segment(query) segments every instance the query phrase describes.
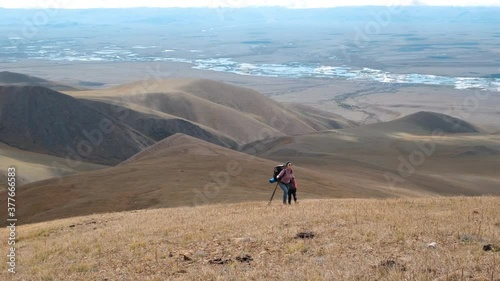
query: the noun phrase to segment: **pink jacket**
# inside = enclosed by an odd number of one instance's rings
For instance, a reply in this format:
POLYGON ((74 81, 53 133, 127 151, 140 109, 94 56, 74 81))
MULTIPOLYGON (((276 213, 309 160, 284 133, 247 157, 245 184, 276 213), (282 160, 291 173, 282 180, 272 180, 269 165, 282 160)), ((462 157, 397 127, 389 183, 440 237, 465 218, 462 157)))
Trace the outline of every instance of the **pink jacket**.
POLYGON ((295 179, 293 172, 293 170, 284 169, 278 174, 277 179, 286 184, 290 183, 290 181, 295 179))

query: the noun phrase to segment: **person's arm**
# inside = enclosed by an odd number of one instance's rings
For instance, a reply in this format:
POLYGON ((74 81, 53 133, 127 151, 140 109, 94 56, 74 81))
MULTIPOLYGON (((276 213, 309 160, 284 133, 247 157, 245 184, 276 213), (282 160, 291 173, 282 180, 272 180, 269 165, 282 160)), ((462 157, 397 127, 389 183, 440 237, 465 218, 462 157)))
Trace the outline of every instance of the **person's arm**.
POLYGON ((283 171, 282 169, 278 175, 277 174, 277 179, 279 179, 284 175, 285 171, 285 169, 283 169, 283 171))

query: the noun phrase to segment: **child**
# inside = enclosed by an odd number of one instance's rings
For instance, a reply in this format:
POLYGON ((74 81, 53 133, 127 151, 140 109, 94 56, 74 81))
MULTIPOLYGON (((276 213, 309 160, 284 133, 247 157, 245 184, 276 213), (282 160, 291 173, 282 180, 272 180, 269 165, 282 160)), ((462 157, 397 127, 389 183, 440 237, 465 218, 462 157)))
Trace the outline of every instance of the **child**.
POLYGON ((292 182, 289 184, 288 191, 288 203, 291 204, 292 194, 293 196, 294 201, 297 205, 297 195, 296 197, 297 185, 295 177, 292 182))

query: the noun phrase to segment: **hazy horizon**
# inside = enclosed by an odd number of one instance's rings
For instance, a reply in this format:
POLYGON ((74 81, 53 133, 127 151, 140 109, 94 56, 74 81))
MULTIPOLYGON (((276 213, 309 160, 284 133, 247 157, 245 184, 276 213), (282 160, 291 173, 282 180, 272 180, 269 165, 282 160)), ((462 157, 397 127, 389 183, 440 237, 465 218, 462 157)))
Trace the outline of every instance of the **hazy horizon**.
POLYGON ((451 5, 449 1, 439 0, 437 1, 423 0, 352 0, 345 4, 341 3, 330 3, 319 0, 310 1, 298 0, 294 1, 276 0, 221 0, 217 1, 199 0, 190 1, 187 3, 182 3, 170 1, 151 0, 139 2, 130 0, 122 1, 114 0, 110 1, 96 0, 76 3, 68 0, 58 1, 55 0, 49 1, 22 0, 13 2, 0 3, 0 8, 13 9, 34 9, 38 8, 75 9, 125 8, 142 8, 146 7, 155 8, 233 8, 256 7, 282 7, 296 9, 323 8, 348 7, 390 6, 429 6, 452 7, 496 7, 500 6, 500 1, 496 0, 490 0, 476 1, 466 0, 456 1, 451 5))

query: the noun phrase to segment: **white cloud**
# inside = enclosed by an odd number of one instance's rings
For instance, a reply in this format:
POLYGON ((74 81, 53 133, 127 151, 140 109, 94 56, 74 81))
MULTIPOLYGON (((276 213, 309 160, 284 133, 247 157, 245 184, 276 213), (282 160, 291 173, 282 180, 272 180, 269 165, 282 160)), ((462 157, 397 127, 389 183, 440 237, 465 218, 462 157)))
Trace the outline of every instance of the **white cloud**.
POLYGON ((457 0, 453 1, 445 0, 352 0, 341 3, 336 3, 331 0, 230 0, 191 0, 187 1, 171 0, 145 0, 141 1, 131 0, 90 0, 84 1, 62 0, 0 0, 0 7, 7 8, 67 8, 71 9, 78 8, 115 8, 138 7, 234 7, 257 6, 280 6, 294 8, 313 8, 326 7, 349 6, 363 6, 378 5, 382 6, 389 5, 413 5, 446 6, 500 6, 500 0, 457 0))

